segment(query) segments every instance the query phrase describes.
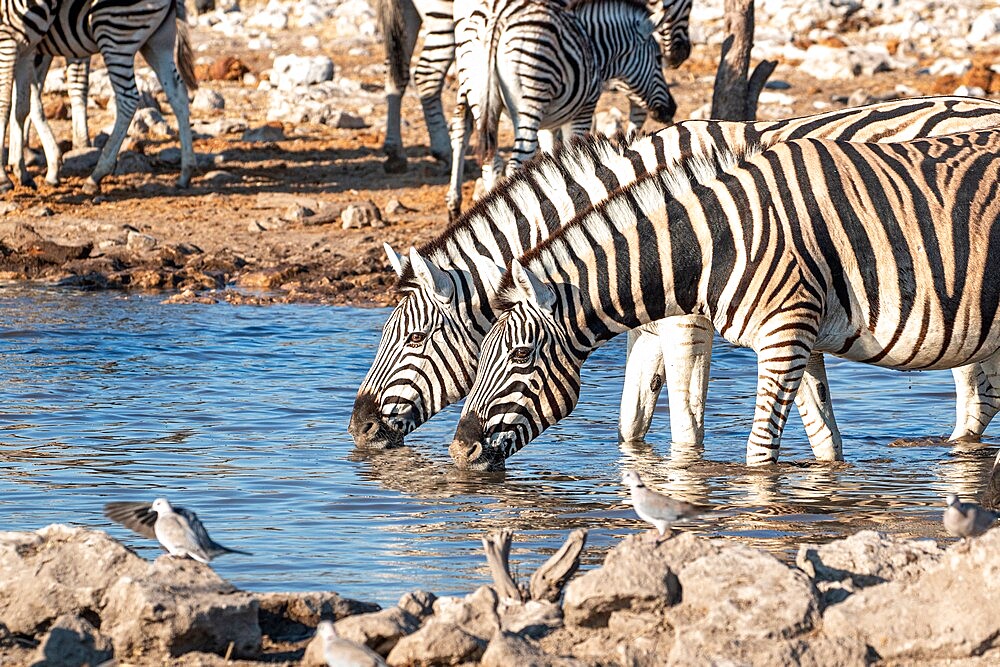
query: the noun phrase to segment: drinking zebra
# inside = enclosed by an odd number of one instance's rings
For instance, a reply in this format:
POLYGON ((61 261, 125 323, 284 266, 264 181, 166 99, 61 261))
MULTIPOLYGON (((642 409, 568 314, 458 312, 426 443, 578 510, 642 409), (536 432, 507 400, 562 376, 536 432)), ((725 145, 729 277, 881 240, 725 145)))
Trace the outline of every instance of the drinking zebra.
POLYGON ((1000 129, 900 143, 864 144, 804 138, 736 152, 728 148, 695 156, 623 189, 559 230, 512 265, 497 289, 498 321, 483 341, 477 380, 470 393, 450 450, 459 466, 484 469, 503 468, 505 459, 573 410, 579 396, 581 366, 593 350, 620 333, 667 316, 704 314, 725 339, 758 352, 756 414, 746 448, 749 466, 777 462, 781 432, 813 351, 902 370, 961 369, 977 363, 987 381, 977 407, 984 428, 997 410, 1000 381, 1000 199, 1000 129))
MULTIPOLYGON (((495 162, 499 116, 504 107, 514 124, 515 142, 506 173, 510 174, 538 150, 538 130, 562 128, 564 136, 578 135, 590 130, 594 110, 606 82, 620 80, 634 99, 640 100, 658 122, 671 122, 676 106, 662 72, 663 55, 654 33, 662 30, 670 34, 672 26, 663 23, 670 14, 659 8, 652 16, 645 5, 623 0, 590 0, 568 11, 556 0, 458 0, 455 5, 458 80, 459 88, 451 125, 452 167, 447 203, 450 216, 455 219, 461 212, 461 185, 464 174, 464 156, 471 130, 469 118, 476 124, 486 190, 492 187, 498 166, 495 162)), ((690 10, 690 0, 679 0, 690 10)))
MULTIPOLYGON (((386 323, 374 361, 358 391, 349 428, 358 446, 385 447, 401 445, 405 436, 448 405, 466 396, 475 376, 482 339, 496 318, 490 305, 502 267, 544 239, 555 225, 564 224, 590 205, 646 173, 665 167, 675 158, 715 145, 726 146, 807 136, 889 141, 1000 125, 1000 103, 954 96, 896 101, 777 122, 743 123, 686 120, 625 147, 602 141, 576 143, 552 156, 540 157, 503 182, 434 241, 400 259, 387 248, 394 270, 400 275, 401 299, 386 323)), ((641 335, 629 358, 627 375, 665 375, 669 392, 672 441, 700 443, 712 339, 712 324, 700 316, 669 318, 641 335), (675 344, 661 346, 656 333, 665 333, 675 344)), ((822 381, 822 357, 817 357, 815 373, 800 405, 817 458, 839 458, 840 441, 829 402, 827 384, 822 381)), ((657 394, 648 381, 626 387, 622 406, 655 404, 657 394)), ((632 410, 636 420, 628 429, 645 433, 653 411, 632 410)), ((967 419, 960 409, 960 426, 967 419)))
MULTIPOLYGON (((37 45, 38 52, 47 56, 61 55, 68 58, 83 59, 99 52, 104 59, 115 94, 116 118, 112 133, 102 150, 96 167, 84 185, 84 191, 92 195, 99 191, 101 180, 114 169, 118 153, 138 104, 139 96, 134 77, 135 54, 140 51, 156 74, 177 119, 181 148, 181 173, 176 186, 187 187, 196 165, 190 123, 187 90, 197 88, 183 0, 125 0, 113 2, 109 0, 74 0, 59 4, 51 27, 37 45)), ((32 120, 42 142, 50 172, 59 162, 58 147, 41 110, 40 87, 31 85, 32 120)), ((11 134, 10 162, 16 165, 23 184, 32 184, 24 168, 22 135, 19 131, 11 134)), ((19 61, 18 68, 25 68, 25 83, 32 81, 30 60, 24 65, 19 61)), ((22 128, 26 109, 22 109, 11 122, 22 128)), ((18 96, 20 100, 22 80, 18 76, 18 96)))

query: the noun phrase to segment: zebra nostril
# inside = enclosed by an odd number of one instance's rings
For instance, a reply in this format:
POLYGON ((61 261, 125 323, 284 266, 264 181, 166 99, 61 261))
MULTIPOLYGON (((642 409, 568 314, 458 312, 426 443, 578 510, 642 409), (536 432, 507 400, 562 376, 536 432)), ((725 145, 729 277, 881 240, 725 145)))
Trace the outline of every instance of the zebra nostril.
POLYGON ((361 428, 361 434, 365 437, 370 438, 374 437, 377 433, 379 429, 379 425, 377 421, 371 420, 364 423, 361 428))

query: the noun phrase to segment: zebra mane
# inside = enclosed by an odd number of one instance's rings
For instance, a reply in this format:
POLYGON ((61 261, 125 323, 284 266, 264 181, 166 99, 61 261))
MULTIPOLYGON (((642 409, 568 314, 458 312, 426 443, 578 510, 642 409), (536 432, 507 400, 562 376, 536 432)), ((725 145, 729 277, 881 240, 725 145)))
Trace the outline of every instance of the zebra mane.
MULTIPOLYGON (((615 159, 622 159, 630 141, 636 135, 619 132, 614 139, 597 136, 574 137, 551 155, 540 153, 511 176, 503 179, 488 193, 434 239, 418 248, 418 252, 439 266, 446 266, 454 262, 448 246, 455 245, 465 248, 474 248, 476 239, 501 236, 518 238, 518 221, 510 210, 525 210, 526 206, 519 206, 518 198, 535 187, 532 182, 544 181, 545 173, 553 171, 574 174, 594 170, 596 165, 604 165, 615 159)), ((396 284, 396 292, 401 293, 417 289, 418 284, 408 260, 404 254, 402 260, 402 273, 396 284)), ((559 223, 548 218, 545 225, 550 229, 559 223)))
MULTIPOLYGON (((610 240, 612 233, 635 221, 637 215, 663 206, 666 194, 673 199, 691 191, 698 185, 705 185, 734 170, 751 157, 765 150, 767 146, 755 144, 747 146, 727 147, 710 146, 704 151, 675 160, 623 187, 555 231, 545 240, 524 254, 519 260, 522 265, 531 270, 541 279, 557 273, 559 268, 571 265, 576 257, 590 253, 595 244, 602 244, 610 240)), ((519 300, 509 269, 502 277, 492 304, 496 312, 508 311, 519 300)))

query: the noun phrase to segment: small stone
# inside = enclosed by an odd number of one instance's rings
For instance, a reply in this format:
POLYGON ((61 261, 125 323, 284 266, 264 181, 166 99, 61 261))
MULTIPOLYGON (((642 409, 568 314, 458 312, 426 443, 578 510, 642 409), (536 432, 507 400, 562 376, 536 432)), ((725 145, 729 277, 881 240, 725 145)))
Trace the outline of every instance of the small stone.
POLYGON ((0 201, 0 215, 6 215, 13 212, 18 210, 18 205, 13 202, 4 201, 0 201))
POLYGON ((411 208, 402 203, 397 199, 392 199, 385 205, 385 213, 392 215, 399 213, 415 212, 416 209, 411 208))
POLYGON ((220 110, 225 108, 225 101, 222 95, 217 92, 201 86, 197 91, 191 104, 191 109, 203 111, 220 110))
POLYGON ((262 232, 268 229, 260 222, 255 220, 251 220, 248 224, 247 230, 252 233, 257 233, 262 232))
POLYGON ((101 153, 101 148, 89 147, 88 148, 76 149, 66 152, 62 157, 62 169, 63 173, 77 175, 88 174, 96 167, 101 153))
POLYGON ((363 129, 369 127, 368 123, 364 119, 344 111, 335 111, 327 124, 338 129, 363 129))
POLYGON ((770 80, 765 83, 764 88, 772 90, 787 90, 791 88, 791 84, 783 80, 770 80))
POLYGON ((213 170, 204 174, 199 180, 207 184, 220 184, 233 182, 241 180, 240 176, 224 170, 213 170))
POLYGON ((49 217, 53 215, 52 209, 44 205, 40 205, 30 209, 26 211, 26 214, 35 217, 49 217))
POLYGON ((285 140, 284 127, 282 123, 275 121, 255 128, 247 129, 243 134, 242 141, 249 142, 272 142, 285 140))
POLYGON ((157 243, 157 239, 151 235, 129 230, 127 237, 126 246, 129 250, 136 251, 147 251, 156 247, 157 243))
POLYGON ((124 151, 118 156, 114 174, 121 175, 139 173, 152 173, 152 166, 148 157, 140 153, 132 151, 124 151))
POLYGON ((293 203, 286 208, 281 215, 281 219, 291 222, 299 222, 306 218, 315 214, 313 210, 307 208, 297 203, 293 203))
POLYGON ((334 73, 334 64, 328 56, 305 56, 283 55, 275 58, 270 74, 270 83, 281 91, 292 91, 296 86, 315 84, 333 79, 334 73))
POLYGON ((360 204, 353 204, 346 207, 341 215, 342 225, 343 229, 361 228, 367 226, 375 228, 380 228, 384 226, 382 219, 381 213, 376 205, 369 200, 360 204))

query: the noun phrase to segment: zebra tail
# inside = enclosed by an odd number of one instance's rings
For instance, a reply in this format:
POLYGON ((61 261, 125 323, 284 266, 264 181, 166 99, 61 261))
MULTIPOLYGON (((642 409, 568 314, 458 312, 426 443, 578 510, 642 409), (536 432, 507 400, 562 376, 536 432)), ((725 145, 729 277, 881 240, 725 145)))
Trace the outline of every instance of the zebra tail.
POLYGON ((407 84, 409 72, 409 61, 405 58, 404 47, 406 40, 406 29, 401 0, 378 0, 376 4, 377 19, 381 30, 387 61, 388 71, 394 85, 401 89, 407 84))
POLYGON ((496 58, 498 47, 500 31, 496 17, 492 17, 488 25, 489 41, 485 87, 477 129, 477 150, 478 156, 482 163, 492 162, 497 149, 498 139, 498 125, 503 103, 501 97, 500 82, 496 80, 497 67, 496 58))
POLYGON ((177 13, 176 20, 176 29, 177 33, 175 45, 175 60, 178 72, 189 93, 196 90, 199 86, 194 68, 194 60, 184 0, 176 0, 177 13))

